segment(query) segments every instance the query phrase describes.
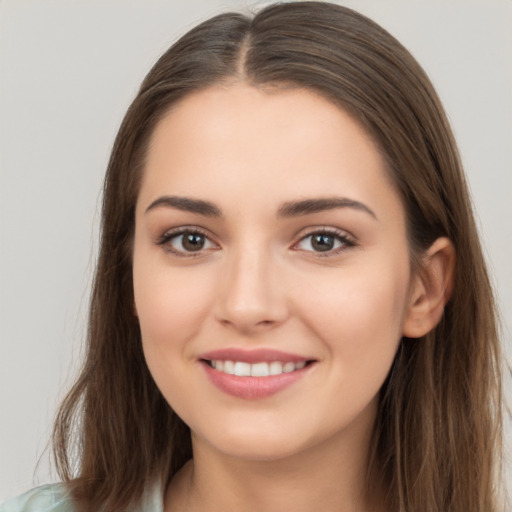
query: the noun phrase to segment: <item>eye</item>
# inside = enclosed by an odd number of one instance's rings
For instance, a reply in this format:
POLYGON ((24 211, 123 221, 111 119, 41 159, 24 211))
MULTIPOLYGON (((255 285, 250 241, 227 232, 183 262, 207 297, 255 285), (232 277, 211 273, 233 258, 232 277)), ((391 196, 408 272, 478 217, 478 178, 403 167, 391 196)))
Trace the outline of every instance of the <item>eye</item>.
POLYGON ((168 232, 158 241, 158 245, 163 246, 167 250, 179 256, 191 256, 196 255, 204 251, 218 248, 218 246, 213 242, 203 233, 195 229, 181 229, 168 232))
POLYGON ((340 251, 349 247, 352 247, 356 244, 348 238, 346 234, 335 231, 322 230, 311 233, 301 239, 294 247, 294 249, 311 252, 328 253, 324 255, 336 254, 340 251))

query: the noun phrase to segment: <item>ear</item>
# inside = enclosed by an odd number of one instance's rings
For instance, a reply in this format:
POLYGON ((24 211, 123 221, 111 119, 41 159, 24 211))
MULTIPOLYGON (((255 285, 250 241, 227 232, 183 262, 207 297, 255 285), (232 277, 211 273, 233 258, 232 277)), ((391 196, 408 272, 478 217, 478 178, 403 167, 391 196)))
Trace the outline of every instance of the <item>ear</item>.
POLYGON ((422 267, 412 279, 407 311, 405 316, 402 335, 406 337, 418 338, 428 333, 438 324, 442 317, 445 305, 449 299, 453 288, 454 273, 456 256, 454 247, 451 241, 445 237, 441 237, 434 242, 423 257, 422 267))

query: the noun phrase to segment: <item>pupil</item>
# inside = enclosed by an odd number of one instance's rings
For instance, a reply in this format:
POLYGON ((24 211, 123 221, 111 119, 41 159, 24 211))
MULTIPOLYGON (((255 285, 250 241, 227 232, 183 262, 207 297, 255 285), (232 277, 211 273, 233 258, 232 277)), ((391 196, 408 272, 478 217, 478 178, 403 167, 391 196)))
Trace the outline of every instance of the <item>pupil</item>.
POLYGON ((204 239, 203 235, 197 234, 188 234, 183 237, 183 247, 188 251, 197 251, 203 248, 204 244, 204 239))
POLYGON ((320 251, 327 251, 332 249, 334 245, 334 237, 327 235, 319 234, 312 237, 312 245, 315 250, 320 251))

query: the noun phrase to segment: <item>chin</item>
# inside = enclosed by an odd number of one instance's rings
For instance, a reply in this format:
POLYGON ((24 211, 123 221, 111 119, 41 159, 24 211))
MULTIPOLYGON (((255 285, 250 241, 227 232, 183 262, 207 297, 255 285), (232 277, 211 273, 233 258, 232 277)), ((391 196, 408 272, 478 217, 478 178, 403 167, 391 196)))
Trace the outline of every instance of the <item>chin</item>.
POLYGON ((253 421, 234 422, 228 425, 223 422, 214 427, 211 422, 208 429, 203 431, 193 429, 192 439, 195 450, 207 446, 215 452, 230 457, 248 461, 275 461, 287 459, 300 454, 304 454, 313 449, 338 437, 339 431, 334 432, 315 423, 309 425, 307 420, 282 423, 278 421, 259 421, 253 416, 253 421))
POLYGON ((271 462, 286 459, 298 454, 306 448, 301 444, 284 443, 282 438, 273 440, 272 439, 258 440, 242 438, 237 438, 213 447, 226 456, 246 461, 263 462, 271 462))

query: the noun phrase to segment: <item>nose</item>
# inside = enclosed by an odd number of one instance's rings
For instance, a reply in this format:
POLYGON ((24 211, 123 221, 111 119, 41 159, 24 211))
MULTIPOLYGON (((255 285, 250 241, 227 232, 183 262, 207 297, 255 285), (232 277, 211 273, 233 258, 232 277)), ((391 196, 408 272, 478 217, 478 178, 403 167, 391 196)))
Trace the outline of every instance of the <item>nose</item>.
POLYGON ((270 329, 283 323, 289 315, 285 290, 276 263, 269 253, 255 247, 249 248, 241 248, 226 261, 225 271, 220 276, 220 284, 216 304, 216 318, 223 324, 247 335, 253 334, 270 329))

